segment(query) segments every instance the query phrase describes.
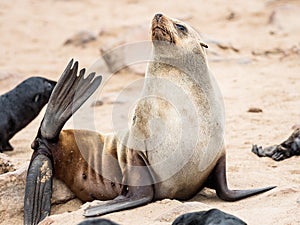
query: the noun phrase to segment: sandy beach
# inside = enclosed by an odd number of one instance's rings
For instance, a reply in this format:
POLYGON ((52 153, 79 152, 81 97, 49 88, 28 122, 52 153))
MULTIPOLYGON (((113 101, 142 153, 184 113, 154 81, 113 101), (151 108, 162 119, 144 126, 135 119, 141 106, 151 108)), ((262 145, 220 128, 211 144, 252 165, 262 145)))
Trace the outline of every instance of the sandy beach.
MULTIPOLYGON (((195 28, 209 47, 207 51, 209 66, 222 92, 226 114, 225 138, 227 153, 227 175, 230 188, 235 189, 255 188, 276 185, 277 189, 237 202, 225 202, 216 197, 215 192, 206 188, 189 201, 183 202, 168 199, 154 202, 146 206, 102 216, 124 225, 152 224, 161 225, 171 224, 176 217, 186 212, 217 208, 240 218, 250 225, 270 224, 275 225, 293 225, 300 224, 300 176, 299 157, 293 157, 278 163, 268 158, 259 158, 251 152, 252 143, 266 146, 280 143, 292 133, 292 126, 300 123, 300 2, 296 0, 264 0, 242 1, 238 0, 184 1, 152 1, 122 0, 118 1, 76 0, 14 0, 8 1, 0 0, 0 94, 5 93, 30 76, 43 76, 50 79, 57 80, 71 58, 79 61, 81 67, 89 68, 100 58, 101 52, 126 44, 150 40, 150 22, 157 11, 184 21, 195 28), (257 113, 247 112, 254 107, 263 110, 257 113), (79 35, 81 39, 73 39, 79 35)), ((115 129, 113 115, 123 102, 117 101, 121 92, 135 82, 143 79, 145 64, 122 69, 105 81, 97 95, 84 106, 93 115, 92 122, 98 132, 109 132, 115 129)), ((35 137, 45 109, 44 108, 37 118, 10 140, 15 149, 10 152, 0 153, 0 159, 8 160, 15 169, 24 168, 28 165, 32 152, 30 145, 35 137)), ((24 187, 24 176, 20 177, 15 192, 8 194, 10 186, 4 173, 0 177, 0 183, 5 181, 8 187, 2 187, 0 195, 0 224, 22 225, 23 219, 22 202, 15 202, 23 198, 24 190, 17 187, 24 187), (17 203, 21 208, 14 208, 17 203)), ((81 202, 77 198, 61 203, 54 203, 51 215, 44 224, 77 224, 83 220, 81 202)), ((68 122, 66 128, 85 128, 86 122, 91 120, 90 115, 81 113, 68 122)), ((134 96, 140 92, 140 88, 129 89, 134 96)))

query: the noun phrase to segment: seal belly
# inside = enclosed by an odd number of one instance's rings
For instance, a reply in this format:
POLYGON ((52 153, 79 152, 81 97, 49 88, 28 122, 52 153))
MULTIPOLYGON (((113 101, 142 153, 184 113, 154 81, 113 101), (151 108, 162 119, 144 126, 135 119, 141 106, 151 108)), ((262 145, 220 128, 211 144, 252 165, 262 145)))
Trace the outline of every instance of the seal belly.
POLYGON ((203 185, 212 170, 216 164, 217 160, 223 152, 223 129, 220 114, 217 109, 218 103, 214 96, 210 96, 209 92, 202 89, 196 84, 188 78, 186 74, 181 74, 181 78, 179 83, 176 80, 158 79, 147 80, 148 83, 155 82, 155 85, 150 85, 153 89, 146 89, 144 93, 145 97, 140 99, 135 109, 134 116, 134 121, 130 130, 129 147, 141 152, 147 160, 155 183, 155 194, 157 199, 168 198, 186 199, 194 195, 203 185), (184 80, 184 85, 181 81, 184 80))
POLYGON ((118 195, 120 191, 120 185, 122 177, 120 168, 118 164, 114 138, 109 136, 104 136, 92 131, 76 130, 63 130, 60 134, 58 147, 52 151, 54 162, 55 174, 58 179, 63 180, 79 199, 86 201, 91 201, 95 199, 104 200, 112 199, 118 195))
MULTIPOLYGON (((208 146, 212 143, 200 142, 194 148, 181 150, 180 146, 183 146, 183 144, 178 143, 179 148, 175 149, 173 147, 174 152, 168 151, 169 155, 163 161, 159 161, 157 152, 148 153, 148 157, 152 173, 157 186, 155 194, 156 194, 156 199, 168 198, 187 199, 196 194, 200 189, 215 166, 220 155, 224 153, 223 149, 218 148, 218 151, 210 151, 208 146)), ((170 150, 166 147, 161 149, 161 151, 170 150)))
MULTIPOLYGON (((213 169, 217 163, 218 157, 215 157, 214 161, 209 164, 204 171, 197 170, 194 168, 199 168, 199 163, 195 162, 192 160, 186 164, 175 174, 168 179, 155 184, 155 190, 159 190, 155 194, 155 199, 161 199, 168 198, 181 200, 185 200, 189 199, 199 192, 202 188, 205 182, 213 169)), ((159 175, 156 173, 157 177, 159 175)))

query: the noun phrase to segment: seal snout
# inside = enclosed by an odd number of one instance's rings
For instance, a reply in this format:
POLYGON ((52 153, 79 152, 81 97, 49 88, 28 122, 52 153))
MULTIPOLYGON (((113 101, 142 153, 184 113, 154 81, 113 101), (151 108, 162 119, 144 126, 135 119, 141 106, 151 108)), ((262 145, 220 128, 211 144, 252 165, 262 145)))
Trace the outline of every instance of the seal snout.
POLYGON ((158 14, 155 14, 153 19, 152 21, 152 25, 151 29, 152 33, 152 40, 155 41, 164 41, 168 42, 173 43, 173 41, 172 34, 171 34, 169 26, 170 26, 170 23, 169 18, 160 13, 156 13, 158 14))
POLYGON ((158 13, 156 14, 155 14, 153 19, 152 20, 152 32, 157 28, 159 28, 163 30, 164 30, 163 27, 165 22, 164 22, 165 20, 163 14, 159 13, 158 13))
POLYGON ((154 19, 158 22, 159 22, 161 18, 163 15, 164 14, 158 13, 154 16, 154 19))

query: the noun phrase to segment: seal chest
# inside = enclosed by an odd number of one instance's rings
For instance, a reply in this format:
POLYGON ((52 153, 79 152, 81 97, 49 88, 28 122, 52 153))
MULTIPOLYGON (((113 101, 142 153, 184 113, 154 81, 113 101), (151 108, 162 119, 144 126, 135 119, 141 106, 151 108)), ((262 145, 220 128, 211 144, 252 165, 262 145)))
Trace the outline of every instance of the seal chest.
POLYGON ((153 61, 148 64, 142 95, 135 108, 133 121, 130 131, 128 147, 139 151, 143 158, 147 159, 156 187, 156 198, 187 198, 196 193, 215 165, 217 160, 223 152, 223 117, 220 103, 214 91, 216 86, 210 76, 203 48, 200 43, 200 39, 194 30, 181 22, 180 28, 176 28, 177 21, 161 15, 158 20, 156 16, 152 23, 153 57, 153 61))

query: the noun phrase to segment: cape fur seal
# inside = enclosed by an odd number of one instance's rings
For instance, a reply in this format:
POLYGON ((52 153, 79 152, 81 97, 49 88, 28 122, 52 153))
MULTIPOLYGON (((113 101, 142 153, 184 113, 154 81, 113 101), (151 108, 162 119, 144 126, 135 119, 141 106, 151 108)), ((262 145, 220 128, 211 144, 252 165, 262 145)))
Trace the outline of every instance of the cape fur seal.
POLYGON ((225 151, 223 140, 224 123, 221 104, 210 76, 204 50, 207 46, 201 42, 197 33, 189 26, 177 20, 169 18, 161 14, 156 14, 152 21, 153 60, 149 62, 142 95, 134 110, 131 127, 127 130, 105 135, 90 131, 76 130, 61 130, 65 123, 71 116, 92 93, 100 83, 101 78, 97 77, 91 82, 93 75, 83 78, 85 71, 81 70, 77 77, 78 64, 71 61, 63 73, 50 98, 47 109, 36 138, 32 144, 34 151, 29 168, 26 183, 24 218, 25 224, 36 224, 50 213, 51 183, 53 174, 59 179, 63 180, 79 199, 89 201, 96 199, 109 201, 99 206, 91 207, 85 210, 84 216, 95 216, 143 205, 155 200, 165 198, 188 199, 205 187, 213 188, 221 199, 229 201, 234 201, 267 191, 275 187, 269 187, 252 190, 229 190, 227 186, 225 151))
MULTIPOLYGON (((230 214, 228 214, 217 209, 211 209, 207 211, 203 211, 188 213, 184 214, 177 217, 172 224, 173 225, 245 225, 247 224, 240 219, 230 214)), ((98 219, 92 219, 86 220, 78 224, 79 225, 118 225, 118 224, 112 221, 106 219, 100 218, 96 218, 98 219)))
POLYGON ((8 92, 0 96, 0 103, 1 107, 0 114, 0 152, 13 150, 13 148, 9 142, 10 139, 19 131, 29 124, 39 113, 44 106, 48 101, 51 93, 56 83, 57 82, 40 77, 31 77, 18 84, 15 88, 8 92))
POLYGON ((261 146, 253 145, 252 148, 252 152, 259 156, 260 157, 269 157, 276 161, 278 161, 286 159, 295 155, 300 155, 300 128, 298 128, 294 130, 294 131, 289 137, 289 138, 278 145, 275 145, 263 148, 261 146))
POLYGON ((187 213, 182 215, 176 218, 172 225, 224 225, 245 225, 247 224, 240 219, 230 214, 228 214, 217 209, 210 209, 212 210, 187 213))
POLYGON ((78 224, 79 225, 120 225, 112 221, 107 219, 100 218, 98 219, 94 219, 86 220, 78 224))

